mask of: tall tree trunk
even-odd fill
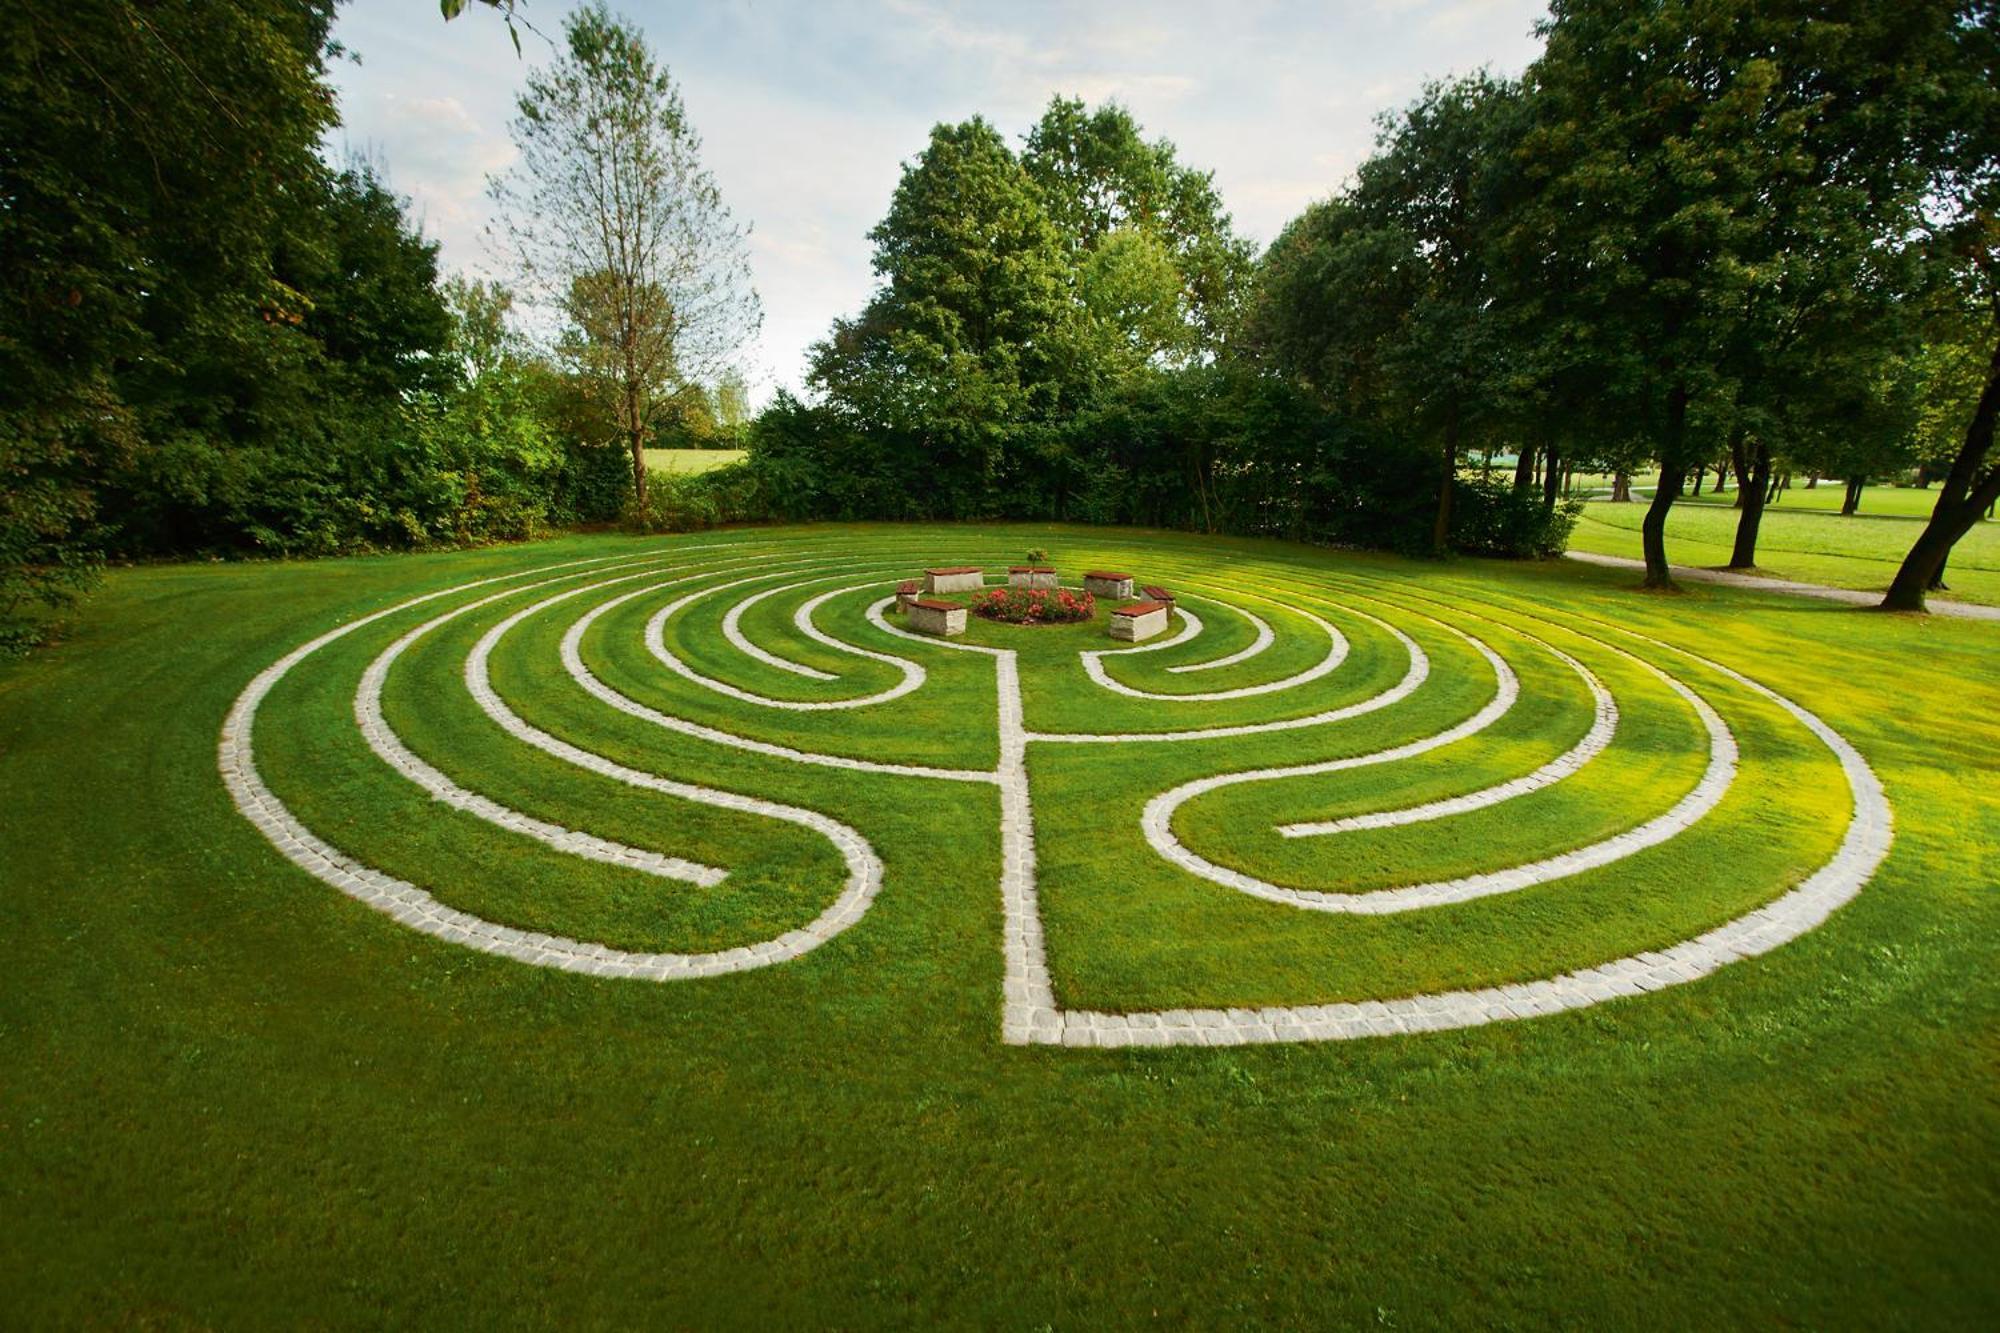
[[[2000,496],[2000,466],[1986,467],[1994,439],[1996,416],[2000,416],[2000,337],[1996,340],[1984,389],[1926,527],[1913,544],[1881,603],[1882,609],[1923,611],[1925,591],[1940,577],[1953,546]],[[2000,326],[2000,299],[1994,306],[1996,328]]]
[[[1756,550],[1771,466],[1769,445],[1761,439],[1756,443],[1749,479],[1739,483],[1738,502],[1740,512],[1729,569],[1755,569]]]
[[[1698,498],[1701,494],[1706,474],[1706,463],[1698,461],[1695,466],[1692,490],[1692,497]]]
[[[1613,477],[1611,500],[1618,503],[1627,503],[1631,501],[1629,476],[1623,470],[1616,470]]]
[[[1858,477],[1852,477],[1846,480],[1842,506],[1840,512],[1843,516],[1851,516],[1857,512],[1859,500],[1865,479]],[[1810,483],[1808,489],[1812,488]]]
[[[647,472],[644,455],[644,432],[636,429],[630,433],[630,448],[632,459],[634,484],[635,512],[642,523],[646,511],[647,491]]]
[[[1528,489],[1534,481],[1537,452],[1534,445],[1521,445],[1518,450],[1517,462],[1514,474],[1513,486],[1516,491]]]
[[[1642,538],[1646,569],[1644,587],[1669,591],[1675,587],[1665,549],[1664,534],[1669,511],[1681,494],[1686,470],[1685,448],[1688,393],[1684,384],[1676,382],[1668,394],[1666,426],[1662,446],[1660,479],[1652,501],[1642,522]]]
[[[1546,508],[1553,509],[1558,499],[1558,488],[1563,470],[1560,466],[1555,444],[1551,443],[1543,446],[1544,464],[1542,483],[1544,504]]]
[[[1440,556],[1448,553],[1454,487],[1459,445],[1460,424],[1458,407],[1455,401],[1447,411],[1442,457],[1443,473],[1440,482],[1432,544],[1433,552]]]
[[[1809,490],[1816,489],[1820,479],[1820,475],[1815,471],[1809,473],[1808,480],[1804,489]]]
[[[1714,466],[1715,478],[1712,488],[1712,493],[1719,496],[1727,491],[1727,485],[1730,475],[1730,459],[1726,453],[1715,461]]]

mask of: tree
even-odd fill
[[[1069,265],[1039,193],[993,126],[976,119],[934,128],[924,152],[905,168],[886,216],[871,232],[880,287],[859,317],[837,321],[829,338],[814,349],[810,379],[836,411],[856,430],[880,431],[899,442],[912,495],[925,498],[925,510],[969,516],[984,511],[1012,463],[1008,455],[1025,429],[1081,402],[1094,368],[1080,355],[1079,308]]]
[[[1440,554],[1449,548],[1458,459],[1475,433],[1496,428],[1514,391],[1503,352],[1511,317],[1508,284],[1496,270],[1496,248],[1512,189],[1515,145],[1525,124],[1518,89],[1482,75],[1428,87],[1418,100],[1386,125],[1377,152],[1361,167],[1354,189],[1289,228],[1267,258],[1258,328],[1262,344],[1281,367],[1301,376],[1330,403],[1392,423],[1411,423],[1429,439],[1437,461],[1431,549]]]
[[[751,417],[748,385],[739,369],[732,367],[724,372],[717,382],[714,395],[715,417],[718,425],[733,443],[740,443],[741,436]]]
[[[1935,114],[1936,80],[1928,74],[1950,50],[1951,4],[1896,0],[1849,0],[1835,11],[1796,9],[1769,33],[1769,57],[1777,70],[1773,104],[1790,109],[1779,125],[1796,143],[1792,161],[1769,199],[1768,224],[1738,254],[1752,276],[1723,354],[1732,456],[1743,479],[1732,568],[1752,567],[1774,452],[1821,473],[1848,478],[1851,504],[1861,481],[1898,464],[1908,404],[1906,359],[1912,353],[1927,280],[1916,248],[1908,243],[1929,182],[1928,155],[1909,132]]]
[[[1968,0],[1954,10],[1949,57],[1939,63],[1938,82],[1946,90],[1917,140],[1936,147],[1935,168],[1930,194],[1933,216],[1928,247],[1953,279],[1952,289],[1967,312],[1978,310],[1985,316],[1993,349],[1958,449],[1945,474],[1932,515],[1899,568],[1882,602],[1883,609],[1923,611],[1926,591],[1941,585],[1944,566],[1956,542],[2000,499],[2000,462],[1993,455],[1996,416],[2000,416],[2000,4],[1992,0]]]
[[[1502,347],[1508,327],[1508,284],[1495,268],[1497,246],[1514,190],[1514,152],[1526,124],[1518,88],[1481,74],[1430,87],[1387,128],[1379,151],[1361,167],[1355,192],[1358,206],[1407,240],[1417,282],[1416,299],[1387,353],[1401,403],[1434,431],[1442,456],[1432,547],[1440,555],[1449,547],[1458,460],[1471,432],[1494,425],[1506,407]]]
[[[1755,273],[1744,260],[1768,231],[1772,201],[1795,184],[1803,115],[1783,98],[1778,63],[1770,57],[1794,16],[1749,0],[1664,0],[1636,6],[1613,0],[1556,0],[1545,28],[1547,48],[1525,76],[1536,120],[1520,154],[1535,191],[1520,220],[1521,232],[1567,252],[1579,282],[1572,299],[1591,332],[1590,359],[1604,392],[1653,439],[1661,476],[1642,526],[1648,587],[1673,587],[1664,538],[1666,519],[1696,458],[1709,456],[1708,442],[1690,436],[1690,407],[1722,382],[1721,352]]]
[[[85,588],[128,509],[105,485],[112,476],[157,490],[184,484],[181,470],[156,466],[161,444],[198,425],[222,420],[236,432],[204,446],[211,457],[268,424],[267,440],[289,435],[289,411],[312,386],[292,372],[311,348],[298,326],[267,318],[298,303],[279,273],[281,251],[317,229],[328,174],[316,149],[335,116],[325,71],[333,4],[252,0],[225,6],[151,6],[120,0],[79,0],[66,6],[13,6],[0,15],[0,347],[0,623],[30,606],[58,609]],[[268,416],[243,409],[262,395],[278,404]],[[12,622],[0,634],[25,640],[35,627]]]
[[[646,484],[644,451],[663,405],[688,387],[713,377],[754,333],[762,317],[750,280],[745,238],[699,159],[700,144],[676,88],[635,27],[615,18],[600,4],[576,10],[565,22],[562,57],[530,75],[511,127],[520,158],[491,184],[502,228],[528,289],[565,316],[571,336],[562,344],[618,427],[629,451],[637,510],[644,513]]]
[[[1210,173],[1180,164],[1174,144],[1163,138],[1147,142],[1129,110],[1113,102],[1089,110],[1081,100],[1055,97],[1027,138],[1020,162],[1037,187],[1070,261],[1084,276],[1086,297],[1094,320],[1114,331],[1109,340],[1142,361],[1158,358],[1173,365],[1219,352],[1233,326],[1253,266],[1249,242],[1235,235]]]

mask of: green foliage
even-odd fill
[[[218,396],[231,397],[234,427],[283,430],[286,412],[257,391],[295,381],[304,299],[285,279],[284,258],[309,246],[326,175],[315,149],[333,117],[323,73],[332,4],[259,1],[224,6],[139,6],[112,0],[83,0],[70,6],[12,6],[0,20],[0,339],[0,633],[17,642],[38,632],[18,619],[23,609],[57,610],[88,586],[119,504],[103,493],[106,475],[127,471],[140,451],[179,438]]]
[[[1181,165],[1174,145],[1163,137],[1148,143],[1128,109],[1111,102],[1090,110],[1081,100],[1056,97],[1028,136],[1020,162],[1035,185],[1081,280],[1083,300],[1104,346],[1143,362],[1157,359],[1173,365],[1221,352],[1233,328],[1251,269],[1250,243],[1234,235],[1211,173]]]
[[[760,475],[745,463],[694,473],[652,472],[642,506],[629,506],[624,518],[627,530],[645,533],[667,533],[697,531],[722,525],[758,521],[770,517],[770,503],[763,492]]]
[[[1022,428],[1050,420],[1077,401],[1086,369],[1074,356],[1080,330],[1066,258],[1039,193],[995,129],[979,118],[957,125],[935,127],[926,150],[905,170],[885,219],[871,233],[881,288],[858,318],[837,322],[829,339],[816,348],[810,377],[844,419],[898,441],[898,450],[920,460],[925,480],[917,511],[965,517],[988,511],[990,490],[1005,472],[1009,442]],[[915,479],[916,465],[899,469]]]
[[[1570,498],[1550,507],[1540,496],[1493,478],[1460,475],[1456,480],[1451,537],[1453,549],[1475,555],[1547,557],[1563,553],[1583,508],[1581,502]]]
[[[602,2],[585,5],[566,16],[558,59],[529,73],[510,128],[519,155],[491,184],[501,232],[527,289],[564,323],[556,346],[566,368],[590,389],[599,412],[615,424],[630,458],[638,507],[645,509],[645,448],[662,429],[702,430],[714,419],[702,384],[717,377],[762,319],[750,281],[746,239],[700,160],[700,141],[671,76],[636,24],[613,15]]]
[[[48,632],[54,616],[68,608],[96,584],[103,564],[92,475],[95,459],[122,446],[125,425],[116,404],[101,399],[94,414],[88,401],[48,409],[16,408],[0,418],[0,655],[31,647]]]

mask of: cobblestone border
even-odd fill
[[[1007,916],[1002,1034],[1007,1043],[1109,1048],[1238,1045],[1352,1039],[1461,1028],[1565,1012],[1701,979],[1736,961],[1770,952],[1812,930],[1860,892],[1887,855],[1893,840],[1892,812],[1880,783],[1857,750],[1815,714],[1742,673],[1670,644],[1615,626],[1603,626],[1706,666],[1774,702],[1812,732],[1840,760],[1855,806],[1841,845],[1827,863],[1781,897],[1687,941],[1546,979],[1471,990],[1435,992],[1391,999],[1295,1006],[1126,1012],[1062,1009],[1054,1002],[1030,869],[1025,896],[1003,877],[1003,907]]]
[[[1129,697],[1168,702],[1214,702],[1259,696],[1297,688],[1330,674],[1343,663],[1351,648],[1346,637],[1328,621],[1302,608],[1292,607],[1291,612],[1313,622],[1330,637],[1329,651],[1321,661],[1303,671],[1281,679],[1238,688],[1196,693],[1176,693],[1149,691],[1118,682],[1104,670],[1100,658],[1134,650],[1128,649],[1094,650],[1080,654],[1087,674],[1100,687]],[[1203,666],[1224,666],[1254,655],[1251,650]],[[1179,642],[1186,636],[1177,636],[1160,647]],[[1270,628],[1257,621],[1268,635]]]
[[[1400,760],[1464,738],[1496,721],[1515,701],[1519,687],[1508,670],[1494,701],[1469,720],[1429,738],[1370,754],[1316,764],[1221,775],[1183,784],[1149,801],[1141,821],[1148,843],[1163,857],[1199,877],[1257,897],[1311,910],[1365,914],[1390,914],[1461,902],[1549,883],[1613,863],[1673,838],[1714,810],[1734,780],[1739,753],[1732,733],[1706,701],[1672,676],[1636,658],[1693,708],[1709,737],[1709,759],[1703,775],[1694,788],[1661,816],[1607,839],[1524,865],[1457,878],[1353,893],[1313,891],[1284,887],[1211,862],[1186,849],[1170,830],[1173,813],[1189,799],[1229,785],[1327,773]],[[1469,797],[1482,809],[1523,793],[1502,786]],[[1485,644],[1473,643],[1500,671],[1506,668]],[[1522,635],[1553,653],[1557,651],[1533,635]],[[1569,766],[1555,776],[1567,776],[1575,767]],[[1568,659],[1581,674],[1582,666]]]
[[[833,681],[839,679],[837,675],[778,656],[763,649],[743,635],[739,624],[743,614],[759,602],[780,593],[792,591],[800,584],[767,589],[743,599],[731,607],[722,619],[721,628],[726,640],[744,654],[769,666],[807,678],[822,681]]]
[[[1412,638],[1381,619],[1349,607],[1348,612],[1377,625],[1401,643],[1409,657],[1405,675],[1396,683],[1374,696],[1353,703],[1302,717],[1258,723],[1170,731],[1115,733],[1028,732],[1028,739],[1037,742],[1078,744],[1176,742],[1221,739],[1318,726],[1345,720],[1392,706],[1422,686],[1431,671],[1429,658]],[[1196,696],[1172,695],[1163,698],[1188,699]]]
[[[634,952],[561,936],[503,926],[443,904],[423,888],[358,863],[318,838],[275,796],[256,769],[252,741],[258,708],[278,682],[306,657],[362,627],[443,597],[565,569],[608,565],[614,558],[591,558],[476,580],[428,593],[351,621],[294,649],[255,677],[231,706],[218,741],[218,768],[237,808],[291,862],[329,886],[419,932],[452,943],[532,965],[597,976],[665,981],[746,971],[804,955],[859,920],[881,887],[881,861],[853,829],[817,814],[627,771],[635,784],[700,802],[803,823],[833,840],[850,868],[847,883],[835,902],[805,927],[756,944],[707,953]],[[737,545],[720,543],[679,548],[664,558]]]
[[[661,712],[635,700],[598,679],[582,659],[580,648],[583,635],[599,617],[626,602],[659,590],[664,584],[637,590],[593,607],[569,627],[562,640],[561,653],[565,670],[579,686],[610,707],[655,726],[722,745],[790,761],[853,771],[954,781],[997,782],[994,772],[891,763],[802,750],[743,736]],[[877,611],[895,601],[893,595],[878,602],[871,610]],[[552,605],[558,598],[541,605]]]
[[[1477,810],[1544,788],[1576,773],[1603,752],[1613,740],[1621,717],[1616,701],[1595,674],[1567,654],[1545,644],[1549,651],[1584,678],[1593,698],[1593,724],[1572,747],[1529,774],[1478,791],[1393,810],[1322,821],[1310,821],[1277,826],[1277,833],[1286,838],[1312,837],[1404,826]]]
[[[715,692],[753,705],[790,711],[828,711],[852,709],[886,703],[910,693],[924,684],[925,672],[919,663],[821,639],[855,654],[889,663],[901,671],[904,679],[896,685],[874,694],[839,700],[807,701],[777,699],[751,692],[701,674],[674,654],[664,640],[665,623],[674,615],[696,601],[720,591],[759,581],[753,577],[704,589],[685,596],[660,609],[646,623],[643,641],[653,656],[681,676]],[[863,590],[877,584],[867,583],[831,591],[827,597]],[[773,591],[792,591],[820,580],[809,581]]]
[[[1034,829],[1026,756],[1034,742],[1126,742],[1223,737],[1310,726],[1388,707],[1422,685],[1430,663],[1414,640],[1376,616],[1352,610],[1401,640],[1411,660],[1402,680],[1370,699],[1304,718],[1192,731],[1088,736],[1030,733],[1025,724],[1017,659],[1013,650],[919,638],[886,623],[887,596],[868,605],[864,616],[884,632],[936,648],[983,653],[995,659],[1000,762],[992,772],[886,764],[795,750],[669,717],[625,699],[595,679],[580,660],[583,631],[610,608],[679,582],[729,572],[711,569],[643,587],[599,603],[565,630],[563,665],[584,689],[622,711],[690,735],[791,760],[909,776],[996,783],[1001,799],[1004,1041],[1072,1046],[1234,1045],[1258,1042],[1340,1039],[1452,1028],[1558,1012],[1691,981],[1797,938],[1858,893],[1886,855],[1893,837],[1891,811],[1879,782],[1857,750],[1816,715],[1746,675],[1671,644],[1589,618],[1582,620],[1703,665],[1777,704],[1815,735],[1839,760],[1853,796],[1854,814],[1833,859],[1778,899],[1688,941],[1545,980],[1376,1001],[1244,1009],[1186,1009],[1125,1013],[1062,1009],[1055,1001],[1037,900]],[[523,962],[600,976],[667,980],[742,971],[802,955],[860,920],[881,888],[881,860],[854,829],[817,812],[639,772],[543,732],[513,713],[490,685],[489,657],[509,629],[548,607],[652,572],[625,575],[543,598],[489,628],[465,660],[464,679],[480,709],[521,742],[627,785],[811,828],[835,843],[850,871],[839,897],[808,925],[763,943],[707,954],[641,953],[500,926],[445,906],[421,888],[356,863],[313,836],[270,791],[256,770],[251,740],[259,705],[282,678],[305,657],[356,629],[436,599],[508,582],[517,585],[417,626],[371,662],[355,700],[355,715],[376,754],[447,802],[530,836],[577,838],[455,785],[408,750],[381,718],[380,693],[390,667],[421,635],[474,608],[569,578],[646,562],[604,557],[555,564],[440,589],[352,621],[302,645],[264,670],[240,693],[222,727],[217,766],[240,811],[288,858],[324,882],[426,934]],[[1564,777],[1603,748],[1616,724],[1616,703],[1582,665],[1525,630],[1513,629],[1580,671],[1592,689],[1598,717],[1582,742],[1534,773],[1464,797],[1357,819],[1411,822],[1495,803]],[[1718,760],[1734,771],[1735,740],[1701,696],[1649,661],[1566,625],[1564,630],[1637,662],[1681,694],[1710,727],[1710,766],[1701,783],[1667,815],[1609,841],[1614,844],[1656,827],[1662,842],[1719,801]],[[882,703],[922,684],[921,664],[846,643],[814,627],[811,613],[829,598],[875,586],[872,582],[835,590],[808,601],[793,617],[800,630],[829,646],[899,664],[905,683],[864,701]],[[1457,739],[1505,712],[1520,688],[1503,658],[1453,625],[1422,616],[1472,643],[1496,667],[1496,696],[1480,713],[1439,735]],[[769,577],[767,573],[705,588],[655,615],[646,628],[650,647],[672,611],[699,597]],[[650,854],[582,836],[562,849],[584,855]],[[1434,737],[1377,754],[1401,758],[1450,741]],[[659,560],[707,549],[743,549],[737,542],[674,549]],[[1505,877],[1568,861],[1559,857],[1481,878]],[[519,584],[559,569],[578,573]],[[852,700],[805,707],[860,707]],[[717,681],[720,694],[745,695]]]
[[[435,799],[503,829],[572,855],[706,887],[720,885],[727,872],[680,858],[670,857],[557,825],[513,809],[459,785],[411,751],[388,722],[382,710],[383,690],[391,667],[412,646],[438,628],[470,612],[521,593],[548,586],[557,579],[522,585],[460,605],[411,629],[378,655],[365,670],[354,698],[353,711],[361,732],[372,750],[388,766],[429,793]]]
[[[1261,654],[1275,643],[1275,633],[1267,622],[1247,610],[1232,608],[1255,627],[1256,633],[1252,643],[1235,653],[1214,660],[1167,667],[1166,671],[1171,674],[1187,674],[1222,669],[1250,660]]]

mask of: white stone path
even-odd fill
[[[1163,642],[1131,648],[1087,651],[1080,654],[1087,674],[1097,685],[1128,697],[1175,702],[1212,702],[1252,697],[1298,688],[1330,674],[1340,666],[1349,652],[1348,640],[1335,626],[1314,614],[1294,607],[1294,613],[1316,624],[1329,638],[1329,651],[1318,663],[1291,676],[1254,685],[1208,692],[1190,693],[1155,692],[1129,686],[1112,678],[1102,666],[1101,658],[1172,647],[1201,631],[1201,622],[1185,612],[1181,612],[1188,625],[1181,634]],[[1167,668],[1172,671],[1226,666],[1259,654],[1269,639],[1262,639],[1236,655],[1190,667]],[[1272,634],[1268,625],[1252,616],[1265,636]]]
[[[271,689],[300,661],[359,628],[444,596],[531,577],[554,569],[605,566],[608,560],[580,560],[472,582],[426,594],[360,618],[301,645],[253,679],[225,718],[217,759],[225,784],[241,811],[292,862],[334,888],[420,932],[475,949],[535,965],[595,975],[664,981],[744,971],[802,956],[858,921],[879,891],[882,869],[879,858],[854,829],[815,812],[676,782],[628,769],[542,734],[508,713],[486,680],[484,658],[476,648],[466,667],[476,697],[511,719],[516,737],[609,777],[700,803],[786,820],[814,829],[834,842],[848,865],[848,879],[836,901],[806,926],[765,942],[707,953],[638,952],[500,925],[444,904],[423,888],[357,863],[312,834],[270,790],[255,767],[252,737],[258,708]],[[733,546],[722,543],[681,549],[672,555]]]
[[[1162,856],[1198,876],[1251,895],[1312,910],[1366,914],[1390,914],[1456,903],[1549,883],[1621,860],[1676,836],[1710,813],[1722,800],[1734,778],[1739,755],[1734,738],[1713,708],[1683,683],[1636,658],[1695,709],[1709,738],[1709,763],[1696,786],[1664,814],[1605,840],[1531,863],[1450,880],[1394,886],[1357,894],[1290,889],[1208,861],[1185,848],[1171,831],[1171,817],[1186,800],[1231,785],[1329,773],[1405,759],[1472,736],[1502,717],[1518,699],[1518,683],[1510,669],[1486,645],[1472,641],[1497,672],[1498,686],[1494,699],[1469,719],[1429,737],[1373,753],[1314,764],[1254,770],[1194,780],[1150,800],[1141,821],[1147,840]],[[1579,765],[1565,758],[1538,774],[1461,797],[1452,804],[1465,809],[1489,808],[1574,773]],[[1609,697],[1576,661],[1557,653],[1591,684],[1601,700]]]
[[[937,780],[995,782],[1001,795],[1005,1041],[1077,1046],[1220,1044],[1334,1039],[1463,1026],[1567,1010],[1706,976],[1725,964],[1775,947],[1812,928],[1863,886],[1890,847],[1891,817],[1881,786],[1857,751],[1816,716],[1741,673],[1616,625],[1602,629],[1690,659],[1772,700],[1824,743],[1842,764],[1855,812],[1834,859],[1771,903],[1668,950],[1648,952],[1545,980],[1474,990],[1341,1004],[1120,1013],[1063,1009],[1055,1001],[1035,882],[1035,834],[1027,767],[1032,742],[1126,743],[1215,738],[1315,725],[1384,708],[1422,686],[1430,661],[1408,635],[1367,612],[1350,611],[1399,639],[1410,657],[1403,679],[1370,699],[1294,720],[1159,733],[1035,733],[1026,724],[1014,651],[910,635],[883,618],[891,596],[873,602],[864,613],[889,635],[922,643],[927,650],[969,651],[994,658],[1000,759],[992,771],[887,764],[775,745],[658,713],[605,686],[584,667],[579,644],[587,627],[612,607],[676,584],[728,572],[711,568],[600,601],[563,634],[563,666],[581,687],[619,711],[677,732],[790,761]],[[821,813],[639,772],[537,729],[510,710],[491,685],[488,664],[494,649],[515,625],[558,603],[645,577],[648,570],[565,590],[512,613],[486,632],[466,659],[465,680],[480,709],[524,744],[625,784],[814,829],[836,845],[848,865],[848,879],[832,905],[808,925],[757,945],[708,954],[640,954],[497,925],[445,906],[419,887],[356,864],[306,830],[269,790],[255,770],[251,736],[259,703],[295,664],[346,633],[437,598],[502,583],[518,586],[484,597],[408,631],[372,662],[355,697],[356,718],[375,753],[440,800],[565,851],[696,883],[714,883],[722,872],[557,828],[465,790],[419,759],[389,729],[379,706],[389,667],[421,636],[478,606],[600,569],[624,568],[604,560],[577,561],[461,585],[415,598],[315,638],[275,663],[249,684],[225,721],[217,761],[238,807],[291,859],[318,878],[425,933],[521,961],[599,975],[671,980],[764,966],[800,956],[859,920],[879,891],[883,868],[857,831]],[[1712,742],[1709,769],[1695,789],[1664,816],[1591,848],[1444,886],[1448,896],[1411,900],[1401,909],[1498,892],[1604,864],[1681,832],[1722,798],[1736,761],[1733,736],[1698,695],[1660,668],[1593,636],[1569,630],[1654,672],[1695,708]],[[1171,839],[1174,805],[1217,786],[1409,758],[1474,733],[1506,711],[1519,684],[1502,659],[1469,634],[1425,617],[1475,646],[1496,670],[1496,697],[1470,718],[1421,741],[1328,763],[1198,780],[1149,802],[1142,824],[1159,850],[1207,879],[1237,874],[1194,857]],[[708,586],[675,600],[646,624],[649,651],[696,684],[744,702],[779,709],[860,707],[901,697],[925,679],[921,664],[843,642],[813,624],[812,612],[829,599],[878,585],[850,585],[812,598],[793,622],[809,638],[846,652],[897,666],[901,684],[858,700],[788,701],[762,697],[698,674],[666,649],[663,632],[668,617],[703,596],[769,579],[769,565],[829,558],[829,553],[765,562],[766,573]],[[1576,670],[1592,690],[1596,720],[1583,741],[1535,773],[1464,797],[1359,819],[1404,822],[1484,807],[1560,780],[1603,749],[1616,723],[1615,703],[1585,668],[1545,643],[1541,645]],[[741,613],[761,599],[832,578],[772,588],[740,600],[725,616],[725,638],[757,660],[791,670],[803,666],[759,650],[740,634]],[[1358,895],[1313,895],[1266,885],[1292,906],[1321,906],[1338,898],[1390,902],[1397,889]],[[1295,686],[1330,672],[1346,654],[1346,639],[1319,617],[1336,646],[1328,661],[1279,685]],[[1295,825],[1294,837],[1387,823]],[[517,583],[560,568],[576,571],[540,583]],[[1200,630],[1193,616],[1176,643]],[[682,547],[671,555],[739,544]]]
[[[1251,644],[1233,654],[1207,661],[1167,667],[1167,672],[1172,674],[1204,672],[1233,666],[1256,657],[1273,645],[1276,636],[1271,626],[1261,618],[1241,608],[1234,608],[1236,612],[1254,626],[1255,636]]]
[[[1498,802],[1539,790],[1577,772],[1606,749],[1613,738],[1621,717],[1615,699],[1596,676],[1574,659],[1549,646],[1549,651],[1579,674],[1587,684],[1593,699],[1593,724],[1571,748],[1531,773],[1476,792],[1398,809],[1327,820],[1279,825],[1276,831],[1285,838],[1301,838],[1389,828],[1433,820],[1488,807]]]

